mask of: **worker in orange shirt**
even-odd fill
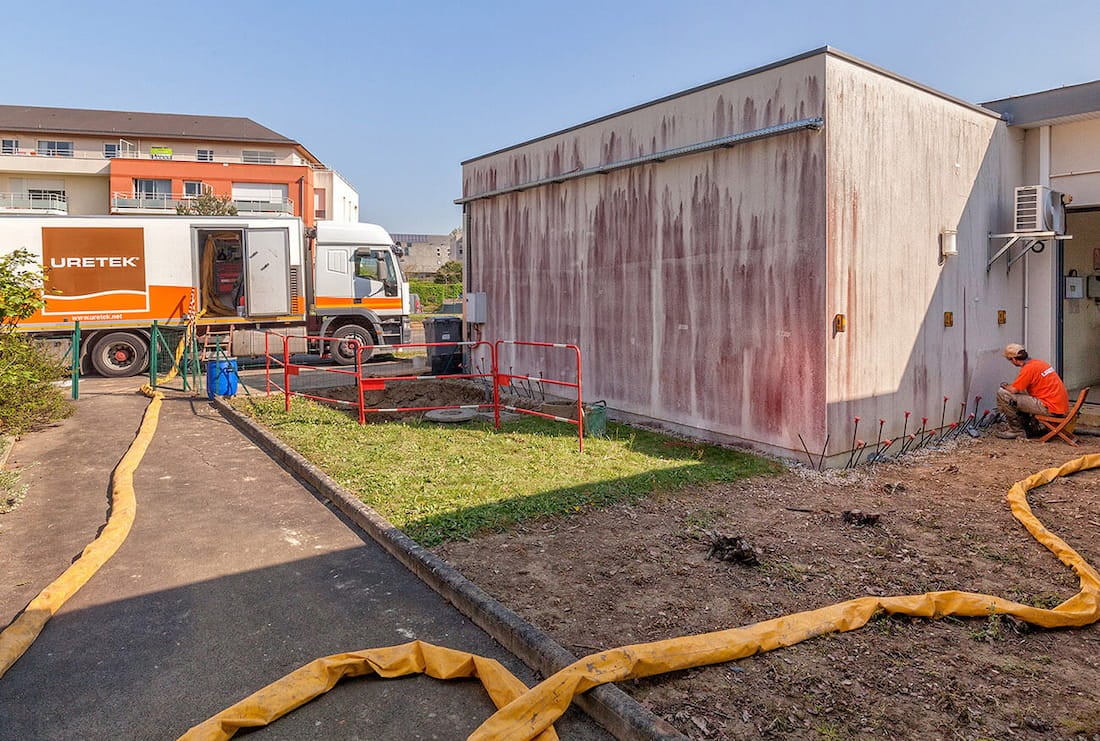
[[[994,433],[1001,439],[1027,438],[1027,428],[1033,425],[1032,415],[1041,414],[1065,415],[1069,408],[1068,392],[1064,384],[1052,366],[1042,360],[1030,358],[1025,348],[1019,344],[1008,344],[1004,350],[1004,355],[1013,365],[1020,369],[1016,379],[1010,383],[1002,383],[997,392],[997,406],[1007,425]]]

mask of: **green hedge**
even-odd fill
[[[448,284],[440,284],[428,281],[410,281],[410,292],[416,294],[420,297],[423,313],[430,313],[438,310],[445,301],[461,300],[463,290],[462,283]]]

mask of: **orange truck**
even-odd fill
[[[113,377],[131,376],[147,369],[152,324],[179,328],[193,322],[199,337],[216,335],[226,354],[241,357],[262,355],[267,331],[293,336],[291,352],[320,354],[344,365],[355,362],[355,342],[362,346],[364,360],[380,348],[410,341],[409,292],[392,238],[381,226],[363,223],[320,222],[310,230],[294,217],[100,216],[40,216],[0,215],[0,253],[26,249],[40,260],[45,272],[44,307],[16,327],[54,344],[58,350],[70,352],[75,323],[80,322],[80,368]]]

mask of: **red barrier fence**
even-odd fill
[[[493,389],[493,397],[496,423],[499,428],[499,410],[504,409],[515,413],[532,415],[575,425],[577,427],[579,450],[583,452],[584,422],[583,397],[581,382],[581,357],[579,348],[574,345],[524,341],[498,340],[494,343],[492,357],[494,382]],[[501,373],[499,367],[502,346],[538,348],[565,349],[571,350],[575,354],[576,372],[576,381],[572,382],[546,378],[541,375],[537,377],[525,374],[514,374],[509,366],[509,373]],[[539,384],[540,390],[543,385],[559,388],[575,389],[576,399],[576,420],[520,407],[501,404],[500,398],[500,388],[512,388],[514,380],[521,380]]]
[[[554,343],[499,340],[495,342],[444,342],[399,344],[386,346],[392,350],[424,349],[432,357],[434,348],[445,348],[452,352],[442,354],[450,358],[463,349],[467,358],[488,351],[491,368],[486,372],[477,364],[476,372],[464,372],[397,376],[363,376],[363,354],[367,349],[350,339],[344,341],[355,348],[357,362],[352,366],[324,367],[293,362],[289,347],[291,340],[326,342],[332,338],[316,337],[292,337],[273,332],[265,332],[265,390],[269,396],[273,389],[283,393],[285,409],[289,411],[291,397],[295,396],[357,409],[359,424],[365,424],[367,413],[401,413],[467,409],[492,410],[495,427],[499,428],[501,423],[500,410],[541,417],[577,426],[579,450],[583,452],[584,420],[580,351],[578,346]],[[475,404],[373,408],[366,407],[364,392],[384,389],[403,382],[445,379],[481,379],[492,388],[491,402]],[[569,381],[517,373],[500,371],[498,358],[504,346],[530,348],[565,349],[575,354],[576,381]],[[571,397],[575,394],[576,419],[565,417],[504,403],[501,398],[501,389],[512,389],[517,380],[563,390]],[[344,378],[331,386],[355,386],[357,401],[353,402],[293,388],[293,381],[304,368],[315,373],[333,374]],[[276,379],[281,367],[283,383],[280,387]]]

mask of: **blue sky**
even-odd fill
[[[62,1],[43,6],[17,2],[4,9],[0,64],[6,73],[0,101],[6,104],[245,116],[300,142],[349,181],[360,194],[361,218],[397,232],[445,233],[460,225],[461,161],[676,92],[827,45],[964,100],[978,102],[1100,79],[1100,1],[1080,0],[1046,3],[1018,0],[899,3],[850,0],[739,2],[557,0],[535,3],[476,0],[400,2],[193,1],[112,9],[102,4]]]

